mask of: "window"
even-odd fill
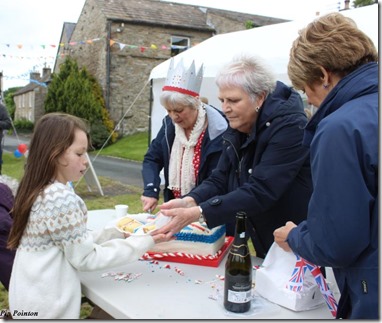
[[[171,57],[172,57],[186,50],[190,47],[190,40],[188,37],[176,36],[172,36],[171,39]]]

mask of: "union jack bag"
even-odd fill
[[[261,296],[272,302],[295,311],[304,311],[313,309],[327,304],[331,313],[335,317],[337,309],[337,303],[322,274],[319,267],[309,262],[292,252],[286,252],[275,243],[273,243],[262,265],[256,272],[255,283],[255,291]]]

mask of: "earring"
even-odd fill
[[[329,86],[329,84],[323,84],[323,86],[326,90]]]
[[[258,105],[255,109],[256,112],[258,113],[260,109],[260,107]]]

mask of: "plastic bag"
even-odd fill
[[[273,243],[262,265],[256,272],[256,281],[255,290],[258,294],[272,302],[295,311],[304,311],[313,309],[323,305],[325,300],[321,293],[320,288],[308,267],[303,259],[297,256],[292,252],[286,252],[275,243]]]

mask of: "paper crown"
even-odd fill
[[[195,69],[195,64],[194,60],[188,70],[186,70],[183,64],[183,60],[180,60],[175,69],[174,66],[174,59],[172,58],[170,62],[170,65],[165,82],[165,84],[162,89],[164,91],[173,91],[178,92],[196,97],[199,96],[199,93],[203,76],[203,64],[199,69],[199,70],[196,74]]]

